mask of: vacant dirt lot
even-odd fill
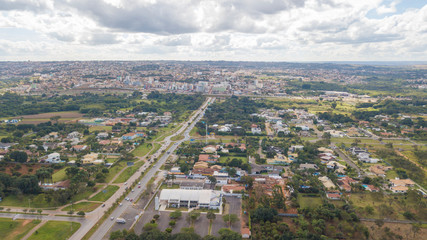
[[[58,116],[62,117],[57,121],[62,122],[66,122],[78,119],[83,117],[83,114],[80,113],[76,111],[67,111],[65,112],[54,112],[44,113],[31,115],[27,115],[19,116],[24,119],[19,123],[30,124],[36,124],[44,122],[50,121],[50,117]]]
[[[384,225],[380,227],[374,222],[366,222],[366,221],[362,223],[364,223],[368,228],[370,232],[370,239],[378,240],[382,239],[399,239],[391,235],[395,234],[399,235],[403,237],[403,239],[413,240],[420,239],[425,239],[425,236],[427,236],[427,228],[421,228],[417,231],[413,229],[413,225],[409,224],[395,223],[384,223]],[[390,233],[387,232],[392,232]]]
[[[12,172],[15,171],[20,173],[23,175],[30,174],[34,174],[40,167],[41,169],[41,164],[24,164],[6,163],[8,164],[1,165],[0,168],[0,172],[3,172],[7,174],[12,175]],[[17,165],[21,167],[16,167]]]

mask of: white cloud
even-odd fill
[[[343,0],[200,0],[181,0],[177,1],[155,0],[140,1],[130,0],[48,0],[42,1],[0,0],[0,29],[4,37],[0,37],[0,55],[4,60],[73,59],[181,59],[204,60],[208,59],[286,61],[331,60],[424,60],[427,55],[427,47],[425,41],[427,37],[427,5],[420,9],[411,9],[387,17],[386,13],[395,13],[398,1],[366,0],[351,1]],[[8,42],[14,32],[7,29],[26,29],[38,35],[37,39]],[[365,16],[372,10],[385,17],[378,19],[371,19]]]

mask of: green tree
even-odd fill
[[[239,220],[239,219],[236,214],[228,214],[223,216],[223,221],[229,224],[229,228],[231,228],[231,225]]]
[[[14,151],[10,153],[10,158],[17,162],[22,162],[20,163],[27,162],[28,156],[26,152],[18,151]]]
[[[193,226],[195,221],[200,217],[200,212],[197,212],[193,211],[188,214],[188,218],[192,226]]]
[[[241,240],[242,238],[242,236],[238,233],[226,228],[223,228],[218,231],[218,232],[220,235],[219,240]]]
[[[170,213],[170,218],[173,219],[177,219],[181,217],[182,216],[182,212],[179,210],[175,210],[174,212]]]
[[[206,216],[210,221],[211,222],[216,219],[216,216],[214,212],[212,211],[208,211]]]

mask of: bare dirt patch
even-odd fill
[[[50,118],[55,116],[59,116],[62,118],[79,118],[83,116],[84,115],[76,111],[70,111],[68,112],[53,112],[45,113],[30,115],[24,115],[20,117],[23,117],[25,119],[50,119]]]
[[[403,239],[413,240],[424,239],[427,234],[427,228],[421,228],[415,232],[412,224],[394,223],[384,223],[384,225],[380,227],[374,222],[370,222],[364,221],[363,224],[367,226],[369,230],[370,234],[370,239],[376,240],[385,239],[398,239],[396,235],[399,235],[403,237]]]
[[[41,164],[33,163],[28,164],[18,163],[8,163],[6,164],[1,166],[0,172],[3,172],[7,174],[12,175],[12,172],[18,172],[22,175],[30,174],[34,174],[40,167],[41,169]],[[22,167],[18,168],[20,167],[15,167],[19,164]],[[32,171],[29,170],[32,169]]]

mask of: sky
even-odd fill
[[[245,61],[420,61],[427,61],[427,0],[0,0],[0,61],[118,60],[222,60]]]

